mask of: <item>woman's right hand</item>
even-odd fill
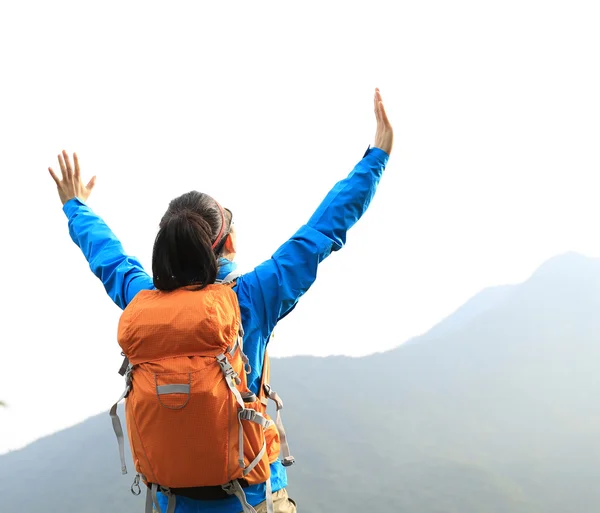
[[[63,205],[68,201],[76,197],[85,203],[91,193],[96,181],[96,176],[93,176],[86,186],[81,182],[80,168],[77,155],[73,153],[74,167],[74,172],[67,152],[63,150],[61,154],[58,155],[58,159],[61,170],[62,180],[58,177],[50,167],[48,168],[49,172],[57,186],[59,196]]]
[[[393,144],[393,129],[388,119],[383,103],[380,91],[376,87],[374,98],[374,106],[377,123],[376,133],[375,135],[374,146],[384,151],[390,156]]]

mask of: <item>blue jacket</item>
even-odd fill
[[[318,264],[333,252],[341,249],[345,243],[347,231],[355,224],[368,208],[389,158],[388,154],[377,148],[369,148],[362,159],[345,179],[338,182],[327,195],[309,220],[267,260],[250,272],[240,276],[234,289],[238,297],[244,331],[244,350],[249,359],[252,371],[248,378],[248,386],[254,393],[258,393],[266,346],[270,335],[278,321],[293,309],[300,297],[306,292],[316,279]],[[72,239],[82,251],[95,275],[101,280],[109,296],[123,310],[141,289],[154,289],[152,278],[137,259],[125,253],[120,242],[106,224],[84,203],[75,198],[65,203],[63,209],[68,219],[69,231]],[[178,497],[176,513],[238,513],[241,508],[238,499],[233,497],[217,501],[200,501]],[[287,487],[286,469],[278,461],[271,465],[271,479],[273,491]],[[245,489],[248,501],[253,506],[265,500],[265,483]],[[235,263],[222,259],[218,278],[222,278],[235,268]],[[161,508],[166,511],[166,497],[160,496]]]

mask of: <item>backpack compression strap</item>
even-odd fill
[[[127,397],[131,389],[131,378],[130,376],[132,368],[127,358],[124,359],[127,361],[126,369],[123,373],[126,383],[125,389],[121,396],[111,408],[109,412],[116,437],[118,442],[121,465],[121,470],[122,474],[127,474],[127,470],[124,451],[125,444],[123,428],[119,417],[117,411],[118,404]]]
[[[268,382],[270,379],[268,352],[265,351],[262,375],[261,377],[261,400],[264,406],[268,406],[268,399],[271,399],[276,405],[276,417],[275,424],[279,433],[280,441],[280,453],[282,457],[281,461],[284,467],[289,467],[295,463],[295,459],[291,454],[285,429],[282,420],[281,411],[283,408],[283,402],[279,395],[273,390]],[[267,343],[270,342],[274,335],[272,332]],[[263,392],[266,396],[262,396]]]
[[[266,451],[266,439],[263,443],[263,446],[251,463],[246,467],[244,457],[244,441],[242,420],[248,421],[259,424],[265,430],[274,423],[259,412],[253,409],[245,407],[244,398],[236,386],[242,381],[229,362],[225,354],[220,354],[216,358],[224,376],[227,385],[234,396],[240,408],[238,414],[239,432],[239,464],[243,471],[244,476],[248,475],[251,471],[260,461]],[[242,513],[257,513],[249,503],[238,479],[221,486],[227,494],[236,496],[242,507]],[[235,345],[227,351],[231,356],[238,350],[245,365],[245,372],[250,373],[248,359],[243,351],[243,329],[241,325]],[[274,513],[271,484],[270,477],[266,483],[266,499],[267,513]]]
[[[149,484],[147,488],[145,509],[145,513],[153,513],[156,511],[159,513],[163,513],[162,509],[158,501],[157,493],[159,491],[168,497],[167,509],[165,513],[175,513],[176,501],[176,496],[168,488],[160,487],[155,483]]]
[[[236,496],[242,505],[242,513],[256,513],[256,509],[248,503],[246,496],[238,480],[234,480],[222,486],[223,490],[230,495]],[[266,507],[267,513],[274,513],[274,507],[273,502],[271,481],[269,478],[266,482]]]
[[[275,402],[276,406],[276,418],[275,422],[280,438],[280,444],[282,457],[282,463],[284,467],[292,466],[295,462],[295,458],[291,455],[288,441],[281,415],[281,410],[283,407],[283,402],[277,393],[273,390],[269,384],[265,383],[263,387],[268,398]]]
[[[250,464],[246,468],[244,458],[244,437],[242,420],[249,421],[258,424],[264,429],[268,428],[273,422],[265,417],[259,412],[250,408],[246,408],[243,397],[237,387],[241,380],[229,362],[225,354],[219,354],[216,359],[221,368],[226,383],[237,402],[240,408],[238,414],[239,432],[239,454],[238,461],[240,466],[243,470],[244,475],[248,475],[253,468],[257,465],[266,450],[266,440],[261,450]],[[243,342],[240,340],[239,345],[235,346],[238,351],[242,352]],[[241,339],[242,332],[240,329],[240,335],[239,339]]]

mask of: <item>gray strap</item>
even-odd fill
[[[231,391],[234,395],[238,403],[242,409],[245,407],[243,399],[239,391],[236,386],[236,382],[238,382],[239,378],[237,374],[229,362],[224,354],[220,354],[220,355],[216,357],[217,361],[218,362],[225,377],[226,382]]]
[[[243,351],[241,353],[241,357],[244,363],[244,369],[246,373],[246,374],[250,374],[252,370],[252,368],[249,362],[249,359]]]
[[[175,513],[176,501],[176,496],[169,490],[163,490],[163,493],[168,497],[167,512],[168,513]]]
[[[241,407],[242,411],[246,408],[241,394],[236,386],[236,381],[239,381],[239,377],[229,362],[224,354],[220,354],[216,358],[224,375],[225,380],[230,390],[235,397],[238,404]],[[240,418],[238,414],[238,425],[239,423],[238,434],[239,452],[238,461],[240,468],[244,469],[244,446],[243,427]]]
[[[145,513],[153,513],[153,504],[151,492],[150,487],[147,487],[146,496],[145,509]]]
[[[271,479],[269,478],[266,483],[266,507],[267,513],[274,513],[274,509],[273,498],[272,490]]]
[[[153,505],[159,513],[163,513],[157,496],[159,489],[158,484],[154,483],[151,486],[147,488],[145,509],[145,513],[153,513]],[[175,513],[176,503],[176,496],[167,488],[163,488],[161,487],[160,491],[168,497],[167,509],[167,513]]]
[[[118,404],[126,397],[131,389],[131,387],[128,383],[125,390],[121,396],[115,404],[111,408],[109,413],[110,415],[114,431],[117,438],[121,463],[121,470],[122,474],[127,474],[127,469],[125,460],[124,445],[124,434],[119,416],[118,417],[117,410]]]
[[[234,344],[227,352],[232,356],[234,355],[237,350],[241,345],[243,342],[241,341],[241,337],[238,336],[235,343]]]
[[[295,459],[291,454],[284,426],[282,420],[281,411],[283,408],[283,402],[278,394],[267,384],[265,384],[265,390],[269,398],[276,403],[276,418],[275,422],[280,436],[280,443],[282,458],[283,456],[282,463],[285,467],[293,465],[295,463]]]
[[[263,442],[263,446],[257,455],[251,463],[244,470],[242,475],[247,476],[259,462],[263,456],[266,450],[266,442],[267,441]]]
[[[183,394],[190,395],[190,384],[172,384],[170,385],[163,385],[157,387],[157,392],[159,395],[170,394]]]
[[[240,352],[240,355],[244,363],[244,367],[246,374],[250,374],[252,369],[249,362],[249,359],[243,350],[243,329],[240,324],[239,334],[234,345],[227,351],[232,357],[239,348]]]
[[[245,469],[244,450],[244,434],[243,427],[240,416],[238,414],[238,422],[239,426],[238,431],[238,441],[239,447],[238,462],[241,469]]]
[[[239,406],[244,409],[245,405],[243,399],[240,392],[239,391],[236,386],[234,380],[235,379],[230,376],[226,376],[225,379],[226,381],[228,386],[235,397],[237,401]]]
[[[223,490],[230,495],[235,495],[241,503],[242,509],[242,513],[257,513],[255,509],[247,502],[247,499],[243,489],[238,481],[234,480],[222,486]]]
[[[283,459],[282,464],[287,467],[293,465],[295,462],[295,458],[291,454],[287,437],[283,424],[280,410],[277,410],[275,423],[277,427],[280,437],[280,444],[281,452]]]
[[[219,280],[216,280],[216,283],[222,283],[224,284],[229,283],[233,281],[237,278],[242,275],[242,273],[236,270],[235,270],[226,275],[223,279]]]
[[[259,412],[253,409],[249,408],[245,408],[239,412],[238,415],[240,419],[252,422],[258,424],[265,429],[272,425],[273,421],[266,418]]]
[[[157,494],[158,489],[158,485],[156,483],[152,483],[151,490],[152,497],[152,501],[154,504],[159,513],[162,513],[162,510],[158,501]]]

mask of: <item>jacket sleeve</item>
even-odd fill
[[[91,270],[102,282],[109,296],[118,307],[124,309],[140,290],[149,289],[154,289],[153,281],[137,259],[126,254],[120,242],[103,220],[77,197],[65,203],[63,209],[68,219],[69,233],[74,243],[80,248],[88,262]]]
[[[345,179],[338,182],[325,197],[306,225],[302,226],[291,238],[278,248],[271,258],[239,278],[236,289],[240,302],[252,305],[252,315],[256,316],[254,321],[263,331],[263,336],[267,337],[279,320],[292,310],[301,296],[306,292],[316,279],[318,264],[333,252],[341,249],[345,245],[347,231],[357,222],[369,206],[389,158],[388,154],[377,148],[369,148],[362,159]]]

